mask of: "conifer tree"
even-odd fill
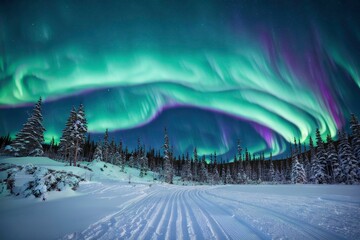
[[[315,158],[315,150],[312,138],[310,135],[309,142],[309,159],[308,157],[309,163],[306,169],[306,173],[311,182],[314,182],[313,175],[314,177],[313,166]]]
[[[329,173],[330,179],[329,179],[331,183],[340,183],[342,178],[342,173],[339,162],[338,157],[338,155],[335,148],[334,143],[330,135],[328,135],[327,138],[327,161],[329,168]]]
[[[87,122],[86,120],[84,108],[82,104],[79,105],[78,112],[77,112],[75,121],[70,129],[70,141],[71,139],[70,151],[74,152],[73,157],[74,155],[74,166],[76,166],[76,163],[79,155],[83,150],[82,146],[85,142],[85,138],[87,131]],[[71,166],[71,161],[70,164]]]
[[[213,175],[213,183],[215,184],[219,184],[220,178],[218,170],[217,165],[214,166]]]
[[[27,120],[23,127],[17,135],[10,147],[5,150],[15,156],[43,156],[43,149],[42,144],[44,141],[44,133],[45,129],[43,126],[43,119],[41,111],[42,100],[40,97],[37,103],[36,103],[31,116]]]
[[[317,149],[317,151],[316,156],[313,162],[312,167],[313,176],[312,178],[314,183],[318,184],[322,184],[327,183],[328,176],[326,174],[326,155],[323,142],[321,138],[320,132],[318,128],[316,131]]]
[[[196,146],[194,149],[194,154],[193,152],[194,156],[193,168],[192,171],[193,181],[198,181],[198,156]]]
[[[357,118],[354,114],[351,114],[350,125],[350,126],[352,133],[352,147],[354,156],[357,161],[359,166],[360,166],[360,126],[359,122]],[[359,172],[358,174],[360,174]]]
[[[93,158],[94,161],[103,161],[102,147],[100,141],[99,141],[96,146]]]
[[[145,147],[141,147],[139,152],[140,156],[141,156],[139,161],[140,167],[140,172],[142,172],[142,176],[139,177],[141,177],[145,175],[147,175],[148,167],[148,159],[146,155]]]
[[[191,160],[189,159],[189,155],[187,152],[185,162],[183,166],[182,175],[183,175],[182,177],[184,181],[190,181],[192,180],[191,165]]]
[[[113,161],[112,159],[113,164],[118,165],[116,166],[121,166],[121,155],[117,149],[114,155],[113,153]]]
[[[250,161],[247,161],[245,169],[245,173],[246,179],[245,181],[248,183],[247,181],[251,179],[252,177],[252,170],[251,166]]]
[[[270,153],[270,157],[269,161],[270,159],[270,163],[269,176],[270,182],[274,182],[275,180],[275,172],[274,165],[272,159],[272,153]]]
[[[102,152],[103,150],[103,161],[105,162],[109,162],[109,153],[110,149],[109,145],[109,141],[108,137],[109,137],[108,133],[108,129],[106,129],[104,136],[103,147]]]
[[[230,168],[228,165],[226,171],[225,184],[231,184],[232,182],[232,178],[230,170]]]
[[[135,158],[134,154],[135,156],[134,152],[131,152],[131,155],[128,162],[128,166],[132,168],[133,166],[134,168]]]
[[[203,156],[200,164],[200,165],[199,182],[206,183],[208,182],[208,173],[206,165],[205,156]]]
[[[276,168],[275,173],[275,181],[274,179],[275,183],[281,183],[282,179],[281,173],[280,172],[278,168]]]
[[[52,138],[49,145],[48,156],[51,158],[55,157],[54,156],[55,146],[56,146],[54,137],[52,137]]]
[[[293,184],[302,183],[306,183],[306,176],[305,171],[303,167],[303,164],[300,163],[298,159],[298,149],[296,143],[296,139],[295,142],[295,147],[292,156],[292,163],[293,161],[292,168],[291,181]]]
[[[222,184],[226,184],[226,175],[225,168],[224,164],[220,165],[222,166],[221,169],[222,167],[221,174],[221,180]]]
[[[349,143],[348,138],[345,132],[342,132],[340,135],[338,154],[342,171],[344,175],[344,182],[347,184],[352,184],[356,182],[357,182],[357,174],[358,166],[354,156],[351,150],[350,144]]]
[[[258,160],[258,168],[257,166],[258,170],[258,174],[257,178],[259,183],[261,182],[263,177],[262,176],[262,164],[261,166],[262,159],[261,161],[262,158],[260,154],[260,160]]]
[[[71,129],[76,120],[76,116],[77,114],[74,105],[67,120],[65,127],[62,132],[62,136],[60,139],[59,148],[58,152],[59,152],[64,160],[69,160],[70,158],[70,148],[72,144],[71,131]],[[71,164],[71,159],[70,162]]]
[[[240,139],[238,139],[237,152],[240,163],[242,160],[242,149]]]
[[[173,169],[171,163],[169,148],[169,141],[166,128],[165,127],[164,142],[163,148],[164,150],[164,172],[165,182],[168,183],[172,184],[173,182]]]

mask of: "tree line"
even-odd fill
[[[239,139],[237,146],[237,152],[231,162],[219,158],[215,152],[207,157],[199,156],[196,148],[190,153],[185,153],[175,157],[170,143],[167,130],[164,131],[164,143],[161,149],[146,149],[139,137],[137,147],[131,151],[122,142],[116,143],[113,138],[110,142],[108,130],[104,133],[103,140],[95,143],[87,132],[87,122],[84,107],[81,103],[78,108],[73,107],[65,124],[59,144],[55,144],[54,137],[49,144],[44,144],[44,130],[41,110],[42,98],[36,103],[31,115],[13,141],[9,135],[0,138],[1,151],[6,154],[16,156],[48,156],[59,161],[65,161],[72,165],[76,166],[79,161],[103,161],[120,166],[121,171],[125,171],[126,166],[140,169],[140,177],[147,175],[149,171],[155,172],[154,178],[173,184],[175,175],[184,184],[192,183],[207,184],[251,184],[265,182],[281,184],[290,183],[338,184],[339,183],[352,184],[360,182],[360,125],[356,116],[352,113],[350,121],[350,136],[344,130],[338,132],[338,140],[334,141],[329,134],[324,142],[321,137],[320,132],[317,128],[315,135],[316,147],[311,136],[309,140],[309,149],[294,138],[294,143],[290,145],[290,154],[287,158],[274,160],[271,155],[266,160],[263,153],[257,155],[249,153],[246,147],[244,152]]]

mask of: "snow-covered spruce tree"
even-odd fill
[[[249,183],[249,181],[252,177],[252,170],[251,166],[250,161],[247,161],[245,171],[246,181],[245,179],[246,183]]]
[[[358,163],[358,166],[360,166],[360,126],[359,122],[357,118],[354,114],[351,114],[350,125],[350,126],[352,133],[352,147],[354,156]],[[360,177],[360,173],[358,170],[358,177]]]
[[[135,158],[134,154],[135,156],[134,152],[131,152],[131,154],[128,162],[128,166],[130,167],[134,167]]]
[[[7,152],[15,156],[43,156],[43,149],[42,144],[44,141],[44,133],[45,129],[43,126],[43,119],[42,115],[41,110],[42,99],[40,97],[37,103],[36,103],[31,116],[28,119],[19,133],[17,133],[16,137],[10,147],[6,149],[6,153]]]
[[[78,111],[76,115],[76,119],[71,128],[70,129],[71,132],[70,135],[71,142],[70,149],[73,153],[74,158],[73,161],[74,166],[76,166],[76,164],[78,157],[83,150],[83,145],[85,142],[86,135],[87,131],[87,122],[86,120],[84,108],[82,104],[79,105]]]
[[[326,174],[326,153],[324,147],[323,141],[322,141],[319,129],[316,130],[317,149],[316,156],[312,164],[312,168],[313,176],[312,178],[314,183],[318,184],[322,184],[327,183],[328,177]]]
[[[216,155],[215,156],[214,160],[213,173],[213,184],[219,184],[220,178],[217,164]]]
[[[344,175],[344,182],[347,184],[352,184],[358,181],[357,176],[358,165],[353,154],[349,143],[348,138],[345,132],[341,132],[343,133],[340,133],[340,139],[338,149],[338,155],[340,163],[341,168]]]
[[[305,171],[303,167],[303,164],[300,163],[298,159],[298,154],[296,145],[295,143],[295,148],[293,153],[292,160],[293,164],[292,165],[291,182],[294,184],[301,183],[306,183],[306,176]]]
[[[258,183],[262,183],[261,182],[263,178],[262,173],[262,169],[263,169],[261,164],[262,160],[259,160],[258,159],[258,164],[257,169],[258,167],[258,172],[257,179]],[[261,159],[261,157],[259,158]]]
[[[73,124],[76,120],[76,110],[74,106],[72,109],[65,125],[65,127],[62,132],[62,135],[60,139],[59,147],[58,152],[60,155],[62,159],[66,160],[70,159],[70,147],[72,144],[70,134],[71,136],[71,128]]]
[[[145,175],[149,174],[148,173],[149,167],[149,160],[147,156],[145,150],[143,154],[143,160],[142,158],[143,167],[142,165],[144,172]]]
[[[117,149],[114,155],[113,153],[113,158],[112,160],[113,164],[117,165],[118,166],[122,165],[121,164],[121,156],[118,150]]]
[[[222,165],[221,163],[221,184],[225,184],[226,182],[226,174],[225,167],[222,161],[221,160]]]
[[[327,163],[329,167],[330,177],[330,179],[329,179],[331,183],[340,183],[343,177],[339,162],[338,155],[335,148],[334,143],[330,135],[328,135],[327,138]]]
[[[208,181],[208,171],[206,165],[205,156],[203,156],[200,164],[199,181],[199,182],[203,183],[207,183]]]
[[[185,181],[191,181],[192,179],[191,166],[191,162],[189,158],[189,154],[187,152],[186,159],[186,160],[184,159],[184,164],[182,166],[182,180]],[[184,156],[182,157],[184,158]]]
[[[109,154],[108,158],[110,163],[113,164],[115,164],[115,156],[114,156],[116,152],[117,151],[115,141],[113,137],[112,140],[109,145]]]
[[[94,161],[103,161],[103,157],[102,150],[101,142],[99,141],[96,146],[93,158]]]
[[[270,153],[270,160],[269,158],[270,162],[269,174],[269,178],[270,182],[275,182],[275,172],[274,165],[272,159],[272,153]]]
[[[104,135],[103,148],[102,150],[103,154],[103,161],[105,162],[109,162],[109,150],[110,152],[109,139],[108,130],[107,128]]]
[[[281,173],[280,172],[278,168],[275,170],[275,180],[274,181],[277,185],[277,183],[281,183],[282,179]]]
[[[173,171],[170,157],[169,146],[169,140],[166,128],[165,127],[164,142],[163,148],[164,150],[164,174],[165,182],[168,183],[172,184],[173,182]]]
[[[230,168],[231,167],[227,166],[225,180],[225,184],[232,184],[232,178]]]
[[[308,157],[308,165],[306,166],[305,167],[306,174],[308,179],[313,183],[314,182],[314,178],[313,167],[314,160],[316,156],[315,155],[315,149],[313,141],[311,136],[310,135],[309,142],[309,148],[310,146]]]
[[[193,155],[194,153],[194,159],[192,171],[192,178],[193,176],[192,180],[194,181],[198,181],[198,163],[199,165],[197,150],[195,146],[194,150]]]
[[[148,157],[147,159],[145,148],[142,147],[140,150],[140,158],[139,162],[140,166],[140,174],[143,175],[139,177],[144,177],[142,176],[147,175],[148,167]]]

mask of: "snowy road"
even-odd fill
[[[300,239],[359,239],[360,233],[358,226],[360,218],[360,207],[359,186],[313,186],[309,185],[301,186],[220,186],[216,187],[206,186],[195,186],[191,187],[164,185],[155,185],[147,188],[141,188],[142,193],[118,206],[118,211],[109,214],[82,231],[66,235],[63,239],[269,239],[273,238]],[[103,194],[105,199],[109,191],[114,194],[110,187],[97,192]],[[81,191],[90,191],[91,185],[87,189]]]

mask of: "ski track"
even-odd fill
[[[228,206],[228,208],[237,204],[244,208],[245,207],[251,210],[246,212],[256,213],[259,216],[263,215],[270,216],[276,221],[280,221],[285,224],[293,230],[297,232],[299,239],[309,238],[314,239],[344,239],[343,237],[335,233],[326,231],[326,230],[309,224],[305,222],[295,218],[286,215],[280,212],[260,206],[253,204],[241,201],[219,196],[216,194],[206,192],[207,197],[203,197],[203,201],[212,197],[218,198],[223,204]],[[224,203],[224,199],[225,200],[232,203]],[[299,237],[300,236],[305,234],[305,236]]]
[[[128,200],[119,205],[119,210],[101,219],[80,232],[66,235],[63,239],[264,239],[281,238],[306,239],[344,239],[342,236],[288,215],[282,212],[253,203],[242,200],[230,198],[216,191],[217,187],[183,187],[163,185],[156,185],[150,188],[140,187],[136,193],[127,185],[106,185],[97,183],[84,186],[81,191],[86,194],[93,194],[103,198],[111,196],[115,198],[126,196]],[[259,220],[263,219],[263,224],[258,224]],[[123,194],[119,195],[122,190]]]

